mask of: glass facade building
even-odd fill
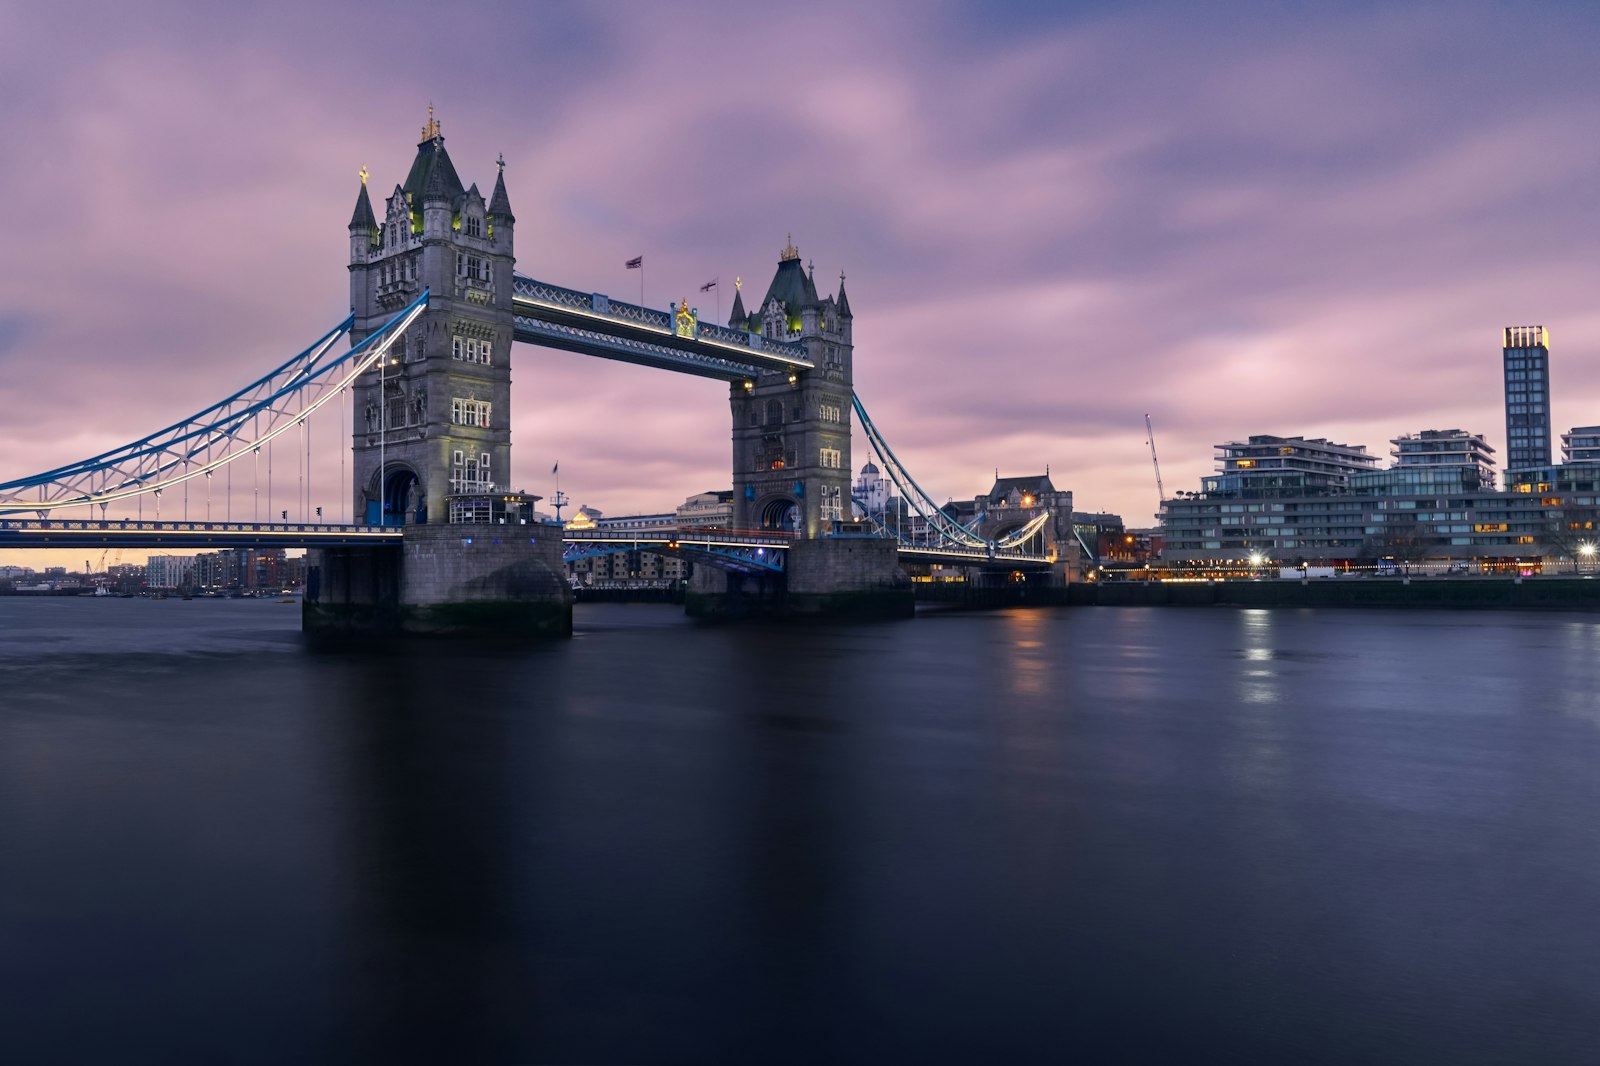
[[[1552,460],[1551,439],[1548,331],[1542,326],[1506,327],[1503,333],[1503,351],[1507,450],[1505,466],[1508,471],[1550,466]]]

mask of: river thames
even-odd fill
[[[315,655],[300,648],[297,603],[0,598],[0,1040],[8,1063],[719,1063],[912,1062],[1593,1063],[1600,1040],[1600,619],[1586,614],[1094,608],[928,615],[911,622],[857,627],[700,628],[667,606],[580,605],[574,640],[515,653],[461,645],[410,645],[382,655]]]

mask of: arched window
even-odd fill
[[[782,424],[784,416],[784,411],[782,402],[775,399],[768,401],[766,408],[766,424],[771,425],[778,425]]]

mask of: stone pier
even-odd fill
[[[785,576],[760,577],[726,573],[698,566],[686,598],[686,612],[694,618],[727,619],[746,617],[822,618],[847,620],[911,618],[915,608],[911,579],[899,568],[895,542],[871,535],[842,535],[796,540],[788,549]]]
[[[406,526],[402,545],[395,547],[328,549],[311,553],[303,615],[303,629],[312,639],[410,634],[508,639],[530,639],[571,636],[572,593],[563,570],[561,529],[553,525],[450,524]]]

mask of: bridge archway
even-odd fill
[[[424,490],[420,477],[410,466],[403,464],[390,464],[383,473],[382,514],[379,513],[380,497],[377,484],[379,474],[375,472],[367,494],[365,519],[368,525],[396,526],[426,523],[428,517]]]
[[[765,502],[760,509],[760,529],[793,533],[798,530],[801,517],[800,508],[794,499],[787,497],[775,497]]]

